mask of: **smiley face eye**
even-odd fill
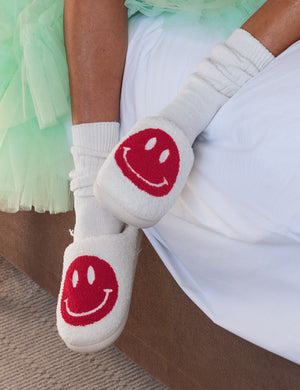
[[[95,279],[95,272],[93,267],[91,266],[88,267],[87,276],[88,282],[91,286],[94,283]]]
[[[76,270],[73,272],[72,279],[72,283],[74,289],[77,285],[79,279],[78,272]]]
[[[157,140],[157,138],[156,137],[152,137],[152,138],[148,140],[145,146],[145,150],[149,150],[153,149],[156,144]]]
[[[159,160],[160,163],[164,163],[167,159],[169,157],[170,153],[169,149],[164,150],[160,155]]]

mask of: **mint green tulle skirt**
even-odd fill
[[[228,35],[236,28],[240,27],[266,0],[126,0],[125,3],[129,10],[129,17],[138,12],[142,13],[147,16],[157,16],[162,14],[166,14],[165,25],[169,27],[177,27],[187,25],[194,23],[201,23],[204,29],[208,31],[213,31],[218,30],[224,35]]]
[[[67,67],[63,35],[63,0],[0,0],[0,175],[0,210],[10,212],[34,209],[39,212],[59,213],[72,209],[73,202],[69,187],[69,173],[73,168],[73,164],[65,124],[70,122],[71,117]],[[192,20],[212,29],[227,29],[231,31],[249,17],[265,1],[259,0],[210,0],[150,0],[146,1],[136,0],[127,0],[125,4],[129,10],[129,17],[139,12],[149,16],[155,16],[165,13],[167,24],[175,26]]]
[[[10,212],[34,209],[39,212],[57,213],[72,209],[73,203],[69,187],[69,171],[74,167],[64,124],[70,117],[70,110],[68,76],[63,36],[63,0],[0,0],[0,161],[0,210]]]

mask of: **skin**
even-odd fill
[[[242,27],[243,29],[249,32],[263,44],[275,56],[277,56],[292,44],[300,39],[300,0],[268,0]]]
[[[64,21],[64,29],[69,75],[71,97],[72,117],[73,124],[103,121],[119,121],[119,109],[121,85],[126,55],[128,39],[127,10],[121,0],[65,0]],[[260,41],[273,54],[277,56],[293,43],[300,39],[300,0],[268,0],[242,27]]]
[[[121,85],[127,49],[128,33],[128,26],[127,9],[120,0],[65,0],[64,11],[64,34],[69,73],[72,115],[72,124],[107,121],[119,121],[119,108]]]

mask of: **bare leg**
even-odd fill
[[[267,47],[274,56],[277,56],[293,43],[300,39],[300,0],[269,0],[241,27],[249,32],[265,46]]]
[[[127,28],[127,9],[124,5],[122,0],[65,0],[64,23],[64,29],[69,75],[73,124],[103,121],[107,122],[119,120],[119,108],[121,84],[127,48],[128,35]]]

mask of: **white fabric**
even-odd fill
[[[252,342],[300,364],[300,126],[300,42],[297,42],[242,88],[218,113],[207,129],[195,143],[195,165],[181,197],[168,215],[156,226],[145,232],[166,265],[183,290],[215,323]],[[218,35],[207,37],[199,26],[162,30],[163,18],[151,19],[140,16],[130,22],[130,42],[123,84],[121,108],[121,137],[125,134],[137,120],[156,113],[175,97],[178,89],[186,83],[189,74],[194,71],[201,59],[209,54],[212,46],[226,38]]]

